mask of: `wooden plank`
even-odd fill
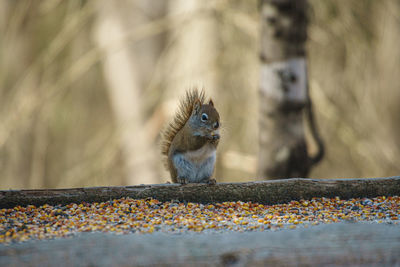
[[[16,190],[8,190],[0,191],[0,208],[10,208],[19,205],[23,206],[30,205],[36,206],[46,204],[50,205],[87,202],[100,202],[122,197],[139,198],[153,198],[163,201],[177,200],[190,202],[205,203],[231,201],[249,201],[267,204],[285,203],[292,200],[309,199],[313,197],[338,197],[345,199],[360,197],[368,197],[400,195],[400,176],[395,177],[359,179],[310,179],[298,178],[279,180],[239,183],[219,183],[215,185],[197,184],[180,185],[176,184],[164,184],[114,187],[97,187],[62,189]]]
[[[0,244],[0,266],[156,266],[296,266],[400,266],[400,232],[398,226],[383,224],[351,223],[335,223],[291,230],[252,232],[243,232],[225,231],[220,234],[197,234],[186,232],[178,234],[156,233],[143,235],[137,234],[118,235],[107,233],[82,233],[72,238],[58,238],[54,240],[34,240],[24,243],[13,243],[5,246]]]

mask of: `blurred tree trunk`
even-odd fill
[[[167,62],[168,67],[165,70],[165,76],[168,86],[168,96],[176,101],[183,96],[185,91],[190,88],[195,86],[200,88],[204,87],[208,96],[215,86],[215,70],[216,38],[214,17],[205,11],[210,4],[209,2],[200,0],[174,0],[169,2],[169,17],[173,20],[178,19],[181,24],[170,33],[170,42],[174,42],[174,46],[171,50]],[[171,110],[172,115],[175,110]],[[182,24],[182,15],[184,15],[183,20]]]
[[[299,177],[306,177],[314,163],[321,160],[322,156],[317,154],[318,158],[310,158],[308,154],[303,121],[303,112],[307,110],[306,116],[311,114],[311,105],[308,94],[305,44],[307,37],[307,0],[261,0],[261,44],[260,58],[261,62],[260,101],[260,133],[259,174],[268,179]]]
[[[95,38],[104,55],[104,59],[102,65],[105,79],[108,86],[111,103],[114,110],[120,138],[120,143],[126,168],[127,178],[127,184],[134,184],[155,183],[159,182],[155,171],[154,164],[155,152],[154,145],[148,134],[144,130],[145,119],[144,108],[141,96],[143,85],[140,69],[148,65],[146,61],[141,61],[133,47],[124,36],[136,25],[130,21],[128,16],[124,16],[128,10],[130,13],[130,17],[136,18],[140,15],[131,14],[142,10],[135,8],[126,8],[132,5],[138,5],[141,0],[134,3],[125,1],[99,1],[98,27]],[[148,50],[147,53],[153,52]]]
[[[169,33],[169,42],[174,44],[171,48],[166,59],[163,76],[167,86],[165,96],[167,104],[164,109],[170,120],[178,107],[178,102],[184,95],[186,90],[195,87],[200,89],[204,88],[207,96],[212,96],[216,83],[215,71],[216,45],[215,18],[211,16],[209,10],[205,11],[212,3],[208,1],[198,0],[174,0],[169,1],[168,14],[173,24],[179,25]]]

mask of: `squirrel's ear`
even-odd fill
[[[198,100],[196,100],[194,104],[193,109],[194,114],[198,114],[200,111],[201,106],[201,102]]]
[[[210,99],[210,100],[208,104],[213,107],[214,107],[214,104],[211,98]]]

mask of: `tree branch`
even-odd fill
[[[45,204],[53,205],[86,202],[100,202],[123,197],[138,198],[153,198],[163,201],[176,200],[190,202],[206,203],[230,201],[248,201],[269,204],[285,203],[292,200],[309,199],[313,197],[326,197],[330,198],[338,196],[343,199],[362,197],[391,196],[400,195],[400,176],[395,177],[362,179],[309,179],[299,178],[280,180],[239,183],[219,183],[215,185],[197,184],[180,185],[176,184],[164,184],[116,187],[99,187],[64,189],[18,190],[12,190],[0,191],[0,208],[10,208],[18,205],[22,206],[31,205],[39,206]]]

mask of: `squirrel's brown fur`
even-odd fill
[[[189,119],[192,113],[194,105],[197,100],[203,105],[205,101],[205,94],[204,89],[200,91],[196,88],[186,91],[186,98],[181,99],[179,109],[176,113],[172,122],[171,121],[162,133],[161,150],[162,154],[165,158],[164,159],[164,164],[168,169],[168,155],[171,144],[174,138],[180,130],[184,127],[186,123]]]

